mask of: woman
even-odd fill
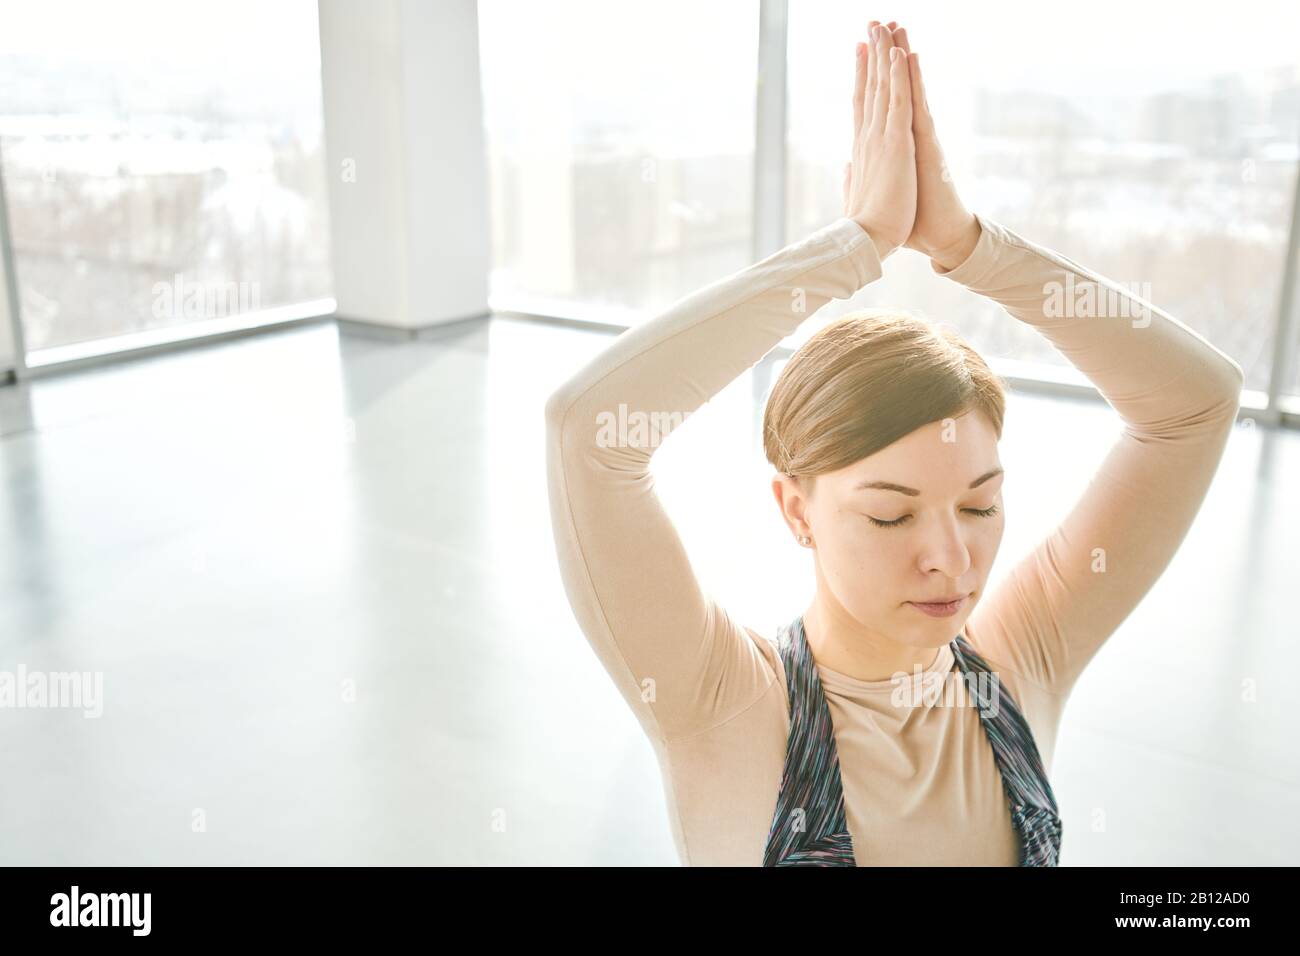
[[[918,64],[902,29],[872,21],[870,39],[857,50],[853,157],[846,169],[843,217],[748,268],[683,298],[648,323],[626,331],[554,393],[547,404],[549,498],[562,577],[579,624],[657,749],[676,847],[687,865],[1056,865],[1063,831],[1048,777],[1061,710],[1082,669],[1161,575],[1197,514],[1234,423],[1244,374],[1236,363],[1177,320],[1087,269],[965,209],[946,175]],[[679,537],[656,496],[649,466],[659,436],[634,429],[617,442],[598,424],[612,415],[679,422],[757,362],[827,301],[847,298],[882,275],[882,262],[902,245],[929,256],[934,273],[1000,303],[1012,317],[1038,330],[1093,382],[1122,420],[1124,429],[1070,515],[986,594],[986,579],[1004,532],[998,440],[1005,401],[1000,381],[962,339],[908,315],[849,314],[814,335],[789,361],[768,398],[763,427],[774,496],[796,541],[812,551],[817,590],[810,606],[772,639],[741,624],[700,589]],[[1092,286],[1100,311],[1060,316],[1060,290]]]

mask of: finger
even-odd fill
[[[853,135],[855,143],[860,134],[864,118],[864,104],[867,74],[866,44],[858,43],[855,50],[856,62],[855,87],[853,98]]]
[[[876,31],[874,20],[866,44],[866,74],[864,90],[864,113],[862,130],[870,127],[874,114],[875,89],[877,80]]]
[[[890,63],[890,52],[892,48],[892,34],[887,29],[879,29],[875,53],[877,61],[876,82],[871,128],[878,132],[882,129],[886,120],[889,103],[891,72]]]
[[[895,21],[890,21],[887,25],[889,30],[893,31],[896,29],[897,25]]]
[[[912,91],[912,104],[913,126],[914,132],[918,132],[921,128],[920,122],[921,120],[919,99],[920,95],[916,75],[915,57],[911,52],[906,28],[899,28],[893,32],[894,43],[903,50],[908,62],[909,83]]]
[[[913,111],[914,123],[918,129],[933,130],[933,119],[928,106],[918,53],[910,53],[908,57],[909,65],[909,76],[913,93]]]
[[[912,122],[912,97],[908,65],[909,57],[899,48],[892,48],[890,70],[891,75],[888,126],[897,133],[910,133]]]

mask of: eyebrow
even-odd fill
[[[853,490],[879,489],[898,492],[910,496],[918,496],[922,493],[916,489],[885,481],[875,481],[869,482],[865,481],[856,485]],[[1004,469],[1000,467],[989,471],[974,480],[968,487],[973,490],[985,482],[999,475],[1004,473]]]

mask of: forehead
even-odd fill
[[[960,417],[928,423],[875,453],[852,464],[836,473],[836,485],[847,491],[861,481],[887,481],[919,489],[925,494],[968,490],[968,483],[988,471],[1000,467],[997,435],[988,419],[981,414],[969,413]]]

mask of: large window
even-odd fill
[[[1228,10],[1207,3],[1145,5],[1104,0],[1066,17],[1058,6],[1026,2],[989,5],[930,1],[893,3],[884,16],[905,26],[926,72],[927,91],[952,173],[968,206],[1140,293],[1212,341],[1244,367],[1247,389],[1267,388],[1300,141],[1300,6],[1248,0]],[[841,176],[850,145],[853,50],[873,12],[850,0],[790,4],[789,239],[795,238],[841,215]],[[930,275],[928,262],[911,252],[900,253],[872,298],[954,324],[986,355],[1063,365],[1066,361],[1041,337],[988,303]]]
[[[188,2],[137,0],[129,4],[47,0],[13,9],[0,32],[0,143],[26,348],[33,351],[194,323],[213,323],[270,308],[326,298],[331,294],[321,112],[319,49],[315,0]]]
[[[664,1],[652,5],[571,0],[537,3],[520,0],[480,0],[479,14],[495,264],[490,285],[492,307],[631,324],[702,285],[751,264],[758,7],[752,0]]]

